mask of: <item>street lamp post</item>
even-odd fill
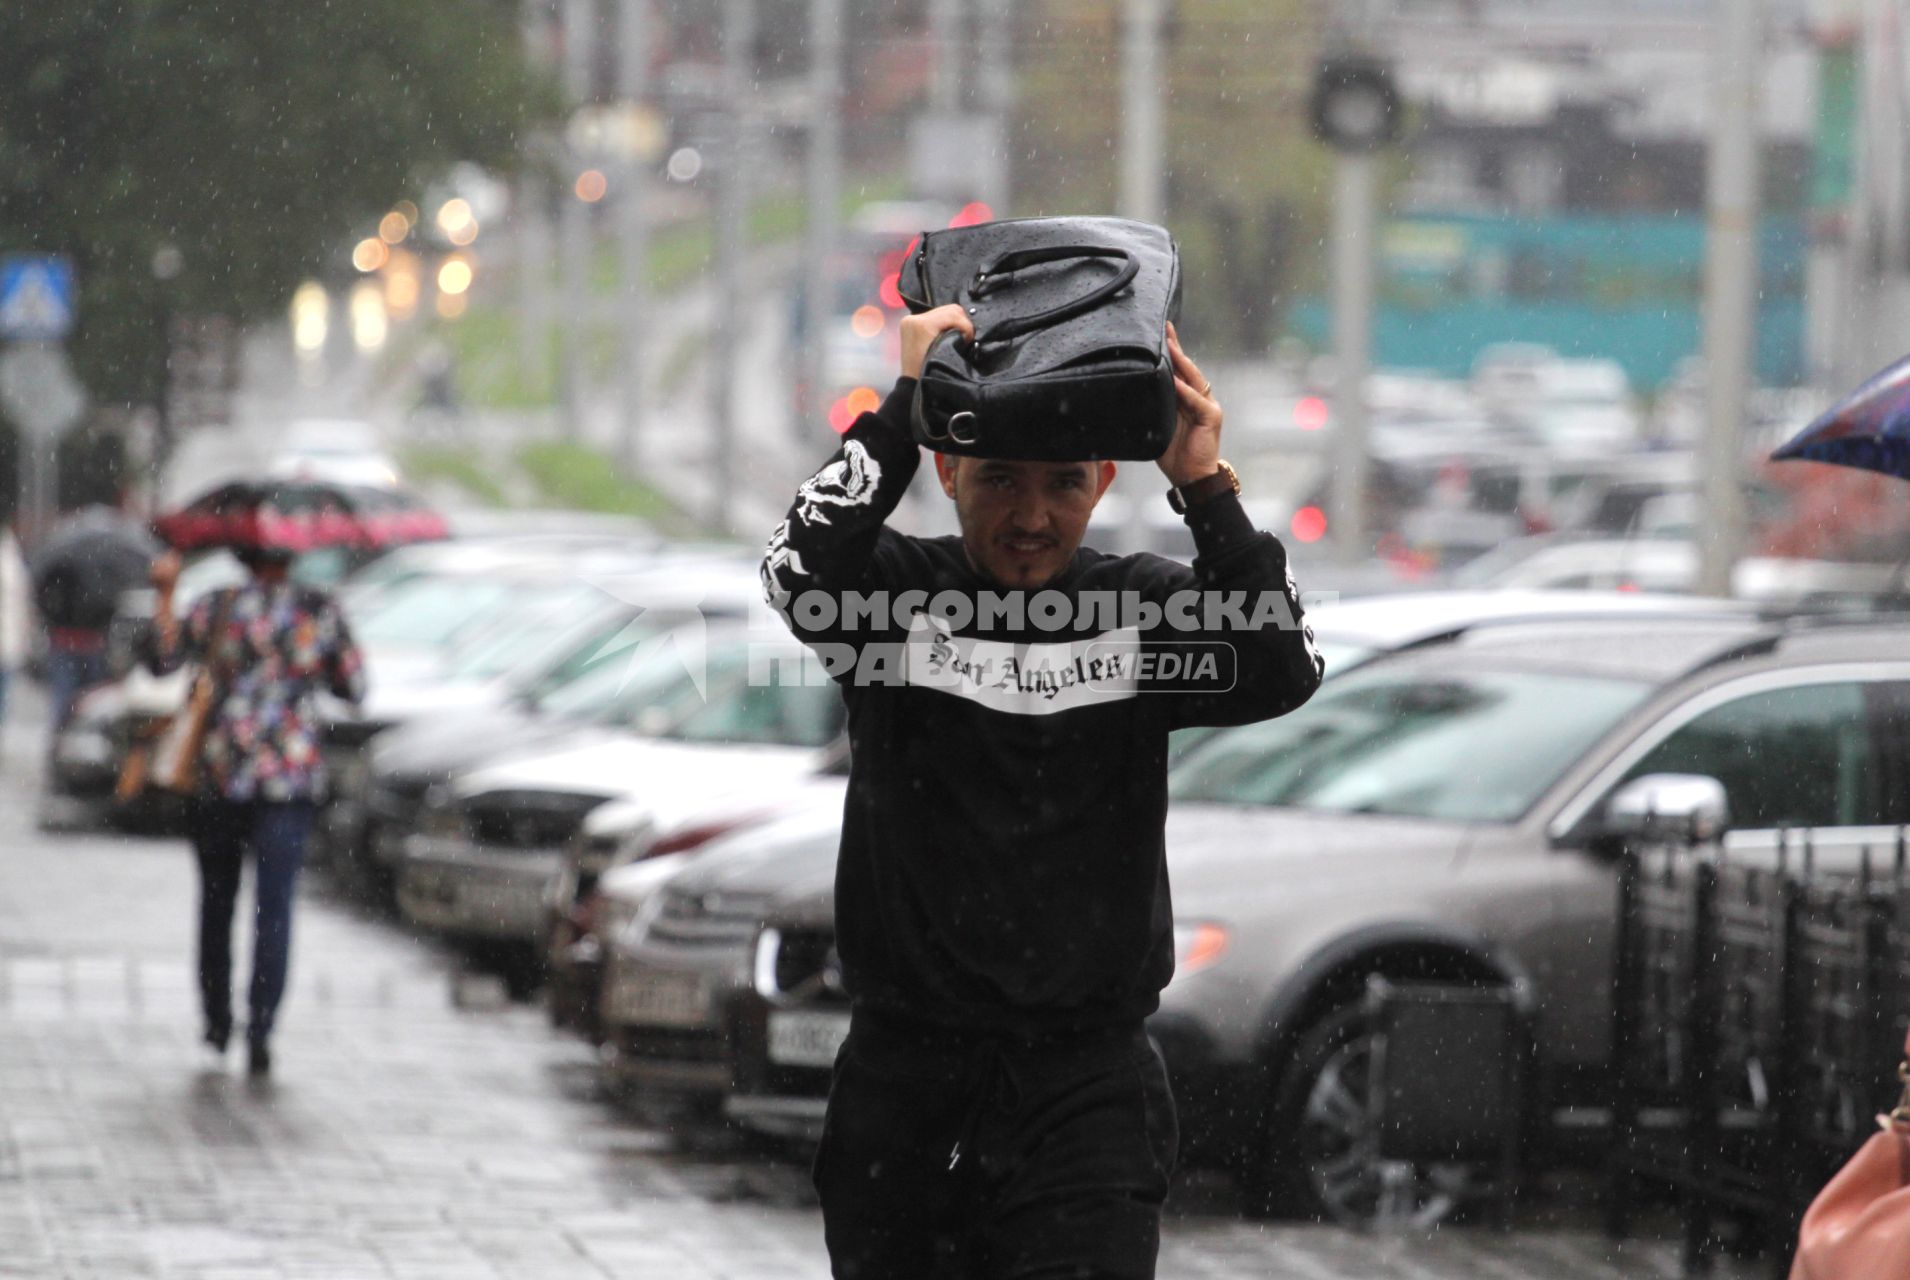
[[[169,457],[173,447],[172,386],[174,307],[174,284],[185,268],[183,253],[174,245],[165,242],[156,249],[151,260],[151,273],[155,283],[155,318],[159,333],[159,363],[152,389],[152,401],[154,428],[153,470],[155,477]]]
[[[1760,0],[1730,0],[1718,7],[1714,54],[1714,115],[1708,152],[1704,324],[1706,403],[1697,589],[1702,594],[1727,597],[1732,594],[1734,570],[1744,539],[1745,513],[1742,492],[1742,440],[1749,388],[1753,378],[1758,287],[1757,228],[1759,169],[1759,67],[1762,51],[1762,17]]]
[[[627,124],[620,170],[623,188],[618,195],[618,219],[622,269],[622,399],[618,457],[626,474],[634,474],[640,464],[644,423],[645,376],[651,301],[648,286],[648,213],[645,204],[650,159],[641,143],[641,99],[647,90],[651,43],[648,0],[621,0],[619,36],[619,90]]]
[[[1369,553],[1367,498],[1370,471],[1365,388],[1369,369],[1375,272],[1376,172],[1379,152],[1397,137],[1400,102],[1387,64],[1368,55],[1343,55],[1325,59],[1315,80],[1310,111],[1314,134],[1335,150],[1335,196],[1332,227],[1333,350],[1336,370],[1332,409],[1333,463],[1329,525],[1341,561],[1355,563]]]

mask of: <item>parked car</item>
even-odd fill
[[[1471,385],[1481,404],[1495,417],[1521,424],[1562,455],[1595,456],[1635,448],[1640,442],[1641,421],[1633,404],[1629,380],[1621,365],[1608,359],[1562,357],[1549,348],[1537,344],[1508,342],[1489,345],[1475,359]]]
[[[1694,543],[1666,539],[1612,540],[1530,539],[1508,545],[1466,567],[1456,578],[1456,586],[1487,589],[1600,590],[1676,593],[1696,590],[1699,556]],[[1770,557],[1748,557],[1739,561],[1733,575],[1733,594],[1740,599],[1781,608],[1860,606],[1888,592],[1896,575],[1892,565],[1836,562]]]
[[[1327,686],[1299,713],[1216,737],[1175,771],[1168,834],[1181,965],[1151,1026],[1175,1077],[1192,1152],[1232,1162],[1258,1205],[1360,1215],[1405,1186],[1434,1218],[1463,1198],[1476,1171],[1461,1167],[1384,1165],[1369,1157],[1365,1121],[1342,1108],[1360,1089],[1371,1044],[1357,1007],[1367,975],[1508,985],[1527,1010],[1549,1107],[1592,1098],[1607,1061],[1615,884],[1603,816],[1614,792],[1641,776],[1704,773],[1724,782],[1741,828],[1866,826],[1910,817],[1910,795],[1885,764],[1910,747],[1910,720],[1888,710],[1910,694],[1902,623],[1797,625],[1726,620],[1552,624],[1489,630],[1375,663]]]
[[[711,1114],[734,1098],[743,1073],[744,1026],[767,1021],[755,1011],[753,957],[759,952],[763,923],[790,897],[809,897],[832,886],[842,813],[841,787],[829,798],[819,798],[780,818],[716,840],[658,884],[642,881],[606,884],[603,930],[606,960],[601,1009],[604,1034],[604,1060],[614,1080],[659,1102]],[[753,1089],[752,1096],[772,1095],[771,1112],[790,1098],[814,1100],[813,1080],[792,1092]],[[824,892],[821,912],[829,920],[829,894]]]
[[[609,877],[628,864],[666,859],[676,864],[715,847],[736,833],[798,815],[819,814],[839,820],[845,796],[849,759],[846,737],[830,747],[815,772],[784,783],[723,794],[712,800],[697,793],[672,798],[614,802],[592,812],[566,851],[566,864],[553,888],[547,960],[548,1004],[554,1025],[580,1030],[596,1043],[606,1038],[602,993],[610,945],[602,929],[607,921],[630,914],[623,893],[648,892],[649,876],[610,882]],[[630,963],[641,968],[641,956]]]
[[[385,449],[374,426],[360,420],[310,419],[292,422],[282,433],[278,449],[268,466],[271,475],[302,480],[317,480],[377,487],[396,486],[400,480],[400,467]]]
[[[591,811],[617,798],[667,805],[759,788],[814,772],[843,728],[843,700],[817,660],[784,632],[736,627],[710,630],[700,656],[665,647],[651,650],[592,732],[544,753],[486,765],[426,792],[417,830],[407,838],[398,880],[398,902],[406,917],[422,927],[469,939],[501,942],[540,956],[545,945],[552,887],[566,869],[566,847]]]
[[[419,673],[406,683],[375,691],[358,716],[328,725],[327,749],[333,756],[336,796],[325,812],[326,846],[376,887],[388,887],[427,787],[490,760],[542,749],[617,701],[628,676],[626,665],[642,647],[691,622],[736,622],[761,596],[755,572],[720,561],[699,561],[594,578],[580,585],[578,599],[552,615],[528,614],[519,625],[498,629],[447,656],[431,679]]]

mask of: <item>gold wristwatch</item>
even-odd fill
[[[1184,514],[1191,506],[1226,493],[1239,495],[1241,488],[1237,473],[1227,461],[1219,460],[1216,473],[1180,487],[1168,489],[1167,498],[1174,511]]]

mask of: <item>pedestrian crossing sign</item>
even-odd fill
[[[58,341],[66,336],[74,322],[75,286],[71,261],[64,257],[40,255],[10,255],[0,259],[0,339],[27,341]]]

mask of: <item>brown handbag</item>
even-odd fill
[[[184,706],[159,728],[134,744],[124,763],[114,792],[118,802],[129,803],[148,791],[190,796],[197,788],[201,749],[213,714],[223,697],[223,675],[209,656],[194,669]],[[234,592],[228,592],[216,613],[209,632],[208,651],[214,649],[225,631]]]
[[[1904,1095],[1893,1112],[1878,1117],[1880,1132],[1872,1135],[1814,1199],[1801,1224],[1798,1247],[1790,1273],[1791,1280],[1899,1280],[1910,1275],[1910,1039],[1906,1038],[1906,1061],[1898,1070],[1905,1083]]]

